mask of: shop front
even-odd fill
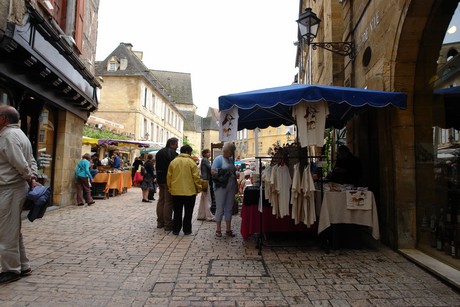
[[[34,7],[26,5],[18,5],[16,14],[23,17],[23,23],[15,23],[0,17],[0,86],[0,103],[15,107],[20,112],[20,127],[30,139],[38,165],[39,181],[46,186],[51,186],[53,191],[53,204],[58,205],[66,205],[74,203],[73,170],[80,157],[82,130],[85,122],[92,111],[96,110],[98,105],[97,94],[100,85],[83,63],[79,56],[69,44]]]

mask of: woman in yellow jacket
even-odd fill
[[[167,178],[167,186],[173,200],[173,210],[174,214],[173,221],[173,234],[177,236],[182,228],[185,236],[192,234],[192,218],[196,196],[202,189],[200,176],[198,168],[195,162],[191,156],[192,150],[191,146],[185,145],[180,148],[180,155],[173,159],[168,167]],[[182,219],[182,213],[184,210],[184,216]]]

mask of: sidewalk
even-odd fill
[[[127,193],[105,200],[97,200],[95,205],[88,207],[69,206],[47,212],[43,219],[32,222],[23,220],[23,232],[27,251],[34,271],[33,275],[0,287],[0,306],[7,306],[460,306],[460,295],[449,287],[399,254],[380,244],[365,250],[338,250],[327,254],[314,244],[309,244],[290,247],[264,247],[260,256],[253,240],[243,241],[239,234],[240,216],[234,216],[233,226],[238,236],[234,238],[226,237],[218,238],[214,237],[215,223],[193,219],[193,236],[175,235],[162,229],[156,229],[155,210],[156,201],[152,203],[142,203],[140,188],[131,188]]]

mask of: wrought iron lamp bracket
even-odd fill
[[[337,54],[344,56],[348,56],[351,58],[349,59],[354,59],[354,48],[353,43],[349,42],[324,42],[314,43],[312,42],[307,40],[307,44],[311,46],[313,50],[315,50],[319,47],[330,51]]]

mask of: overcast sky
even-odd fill
[[[297,38],[298,0],[129,0],[101,0],[99,10],[98,40],[96,56],[97,60],[104,60],[121,42],[133,44],[133,50],[144,52],[143,59],[145,65],[151,69],[191,73],[194,104],[198,106],[198,114],[204,117],[209,106],[218,108],[218,96],[245,91],[291,84],[297,71],[295,64],[296,49],[293,43]]]
[[[451,21],[446,34],[444,38],[444,43],[449,43],[456,42],[460,41],[460,10],[458,6]]]

